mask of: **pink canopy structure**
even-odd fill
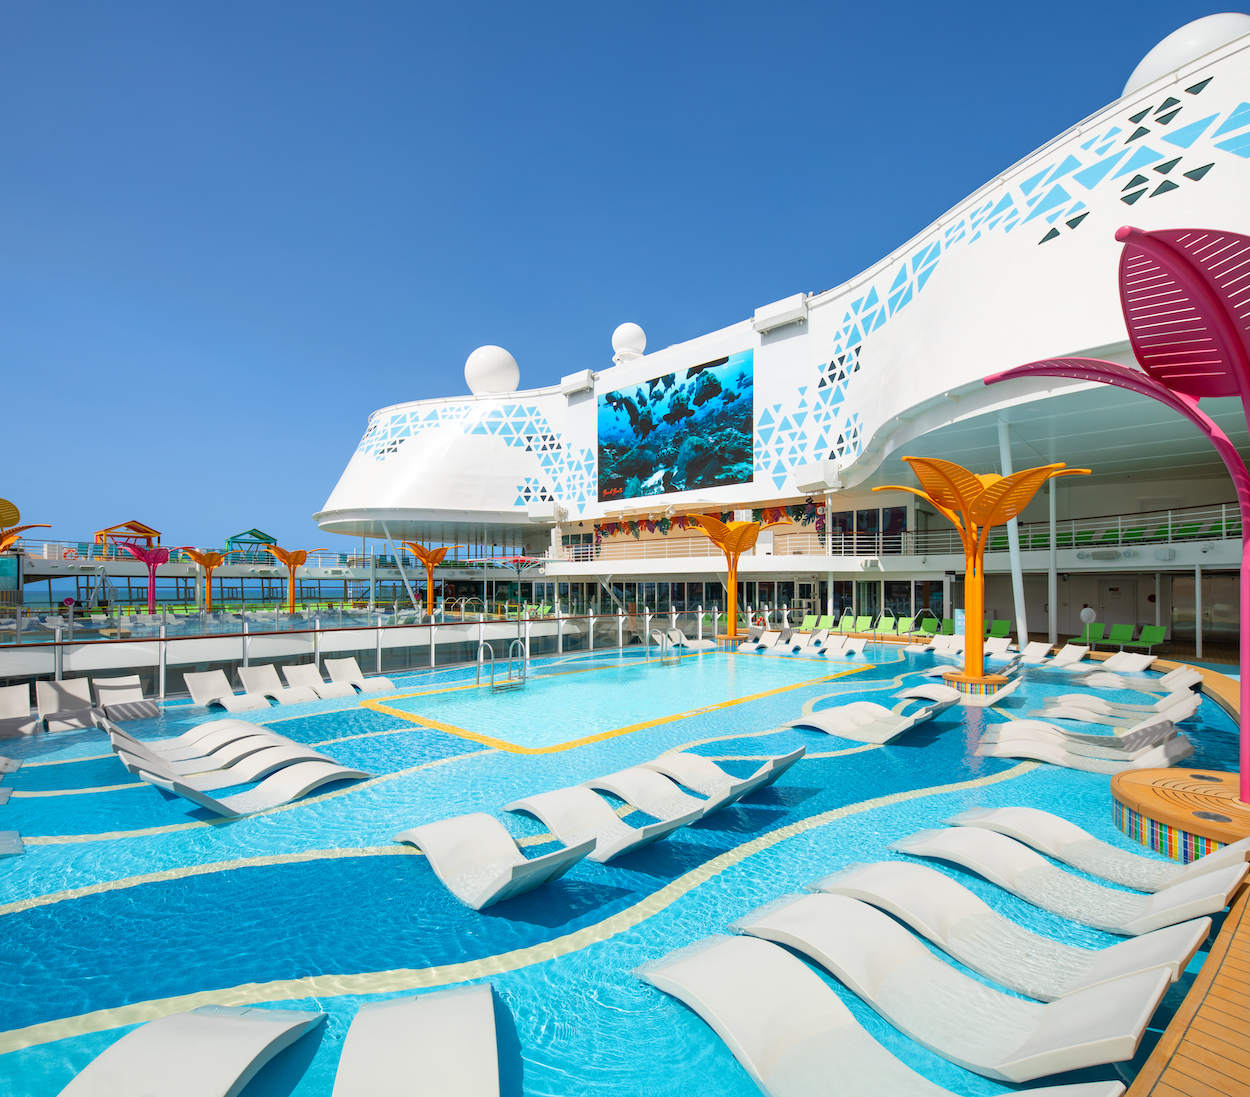
[[[1239,397],[1250,425],[1250,237],[1220,230],[1178,229],[1147,232],[1124,226],[1115,235],[1124,246],[1118,271],[1121,303],[1133,351],[1142,371],[1098,359],[1058,358],[1035,362],[986,377],[986,385],[1022,377],[1061,376],[1113,385],[1155,398],[1190,420],[1212,442],[1232,477],[1241,510],[1243,539],[1240,582],[1240,800],[1250,805],[1250,571],[1250,474],[1229,438],[1197,405],[1203,397]]]
[[[126,551],[146,566],[148,573],[147,608],[149,614],[154,614],[156,606],[156,571],[159,566],[168,562],[170,555],[169,549],[161,547],[152,547],[144,548],[130,542],[118,541],[117,546]]]

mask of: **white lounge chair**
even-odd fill
[[[702,814],[707,815],[773,783],[792,766],[805,755],[806,747],[801,747],[787,755],[771,757],[749,777],[739,779],[726,772],[709,759],[697,754],[682,752],[664,755],[643,765],[700,794],[709,798]]]
[[[1163,744],[1177,738],[1176,730],[1169,720],[1163,719],[1130,737],[1113,735],[1101,736],[1071,735],[1059,726],[1038,720],[1024,719],[994,725],[986,731],[981,740],[982,745],[1028,741],[1053,745],[1069,753],[1083,757],[1123,762],[1132,762]]]
[[[998,740],[983,737],[975,753],[981,757],[1024,758],[1082,771],[1110,775],[1129,769],[1168,768],[1193,755],[1194,747],[1186,736],[1178,735],[1172,739],[1133,758],[1094,758],[1037,738],[1005,738]]]
[[[594,837],[531,860],[523,855],[512,837],[498,820],[486,813],[474,813],[408,829],[396,835],[394,840],[414,844],[425,853],[435,873],[453,894],[471,909],[480,910],[495,903],[524,893],[562,876],[578,862],[594,850],[596,843]]]
[[[1157,679],[1129,676],[1111,672],[1095,671],[1081,677],[1082,684],[1102,689],[1135,690],[1143,692],[1154,692],[1163,687],[1173,692],[1200,687],[1203,681],[1203,674],[1194,668],[1187,666],[1181,666]]]
[[[31,714],[31,698],[29,684],[23,684],[0,688],[0,738],[8,738],[33,733],[38,729],[39,717]]]
[[[1010,650],[1012,642],[1011,637],[988,637],[983,640],[983,650],[985,655],[995,658],[1008,659],[1012,654]]]
[[[20,837],[19,831],[10,830],[8,831],[0,831],[0,857],[5,856],[22,855],[25,851],[25,847]]]
[[[869,638],[863,637],[846,637],[840,647],[836,651],[827,650],[825,655],[839,658],[863,654]]]
[[[226,769],[254,753],[277,746],[299,746],[290,740],[269,732],[232,740],[208,754],[189,754],[179,750],[177,759],[154,751],[146,744],[112,725],[108,728],[113,750],[120,755],[124,752],[134,759],[153,763],[145,768],[160,773],[167,771],[179,776]]]
[[[697,652],[712,651],[716,649],[716,641],[708,640],[689,639],[681,629],[673,627],[669,629],[667,633],[671,646],[680,647]]]
[[[819,629],[807,634],[795,633],[793,639],[791,650],[791,654],[806,656],[815,656],[824,654],[829,642],[829,629]],[[839,649],[844,645],[844,637],[841,642],[837,645]]]
[[[951,701],[936,701],[921,707],[909,715],[900,715],[875,702],[858,701],[814,712],[786,722],[781,727],[804,727],[857,742],[887,744],[919,724],[932,718],[957,702]]]
[[[772,656],[789,656],[793,654],[793,648],[798,644],[802,643],[802,638],[797,631],[790,628],[783,628],[777,642],[770,648],[761,653]]]
[[[397,688],[391,680],[380,675],[367,679],[360,670],[355,657],[338,659],[324,658],[324,666],[332,682],[342,682],[350,684],[362,692],[370,693],[377,692],[394,692]]]
[[[1162,858],[1149,858],[1117,847],[1097,839],[1070,821],[1040,809],[1025,807],[1005,808],[968,810],[944,821],[947,825],[977,827],[1006,835],[1086,873],[1144,892],[1158,892],[1209,872],[1250,859],[1250,837],[1231,843],[1184,866]]]
[[[1021,652],[1021,661],[1028,665],[1039,665],[1046,661],[1050,653],[1051,645],[1046,642],[1029,642]]]
[[[235,1097],[268,1060],[322,1022],[328,1014],[320,1012],[209,1005],[188,1012],[166,1015],[134,1029],[104,1050],[61,1091],[61,1097],[109,1097],[127,1095],[150,1097]]]
[[[956,863],[1035,905],[1076,922],[1130,937],[1222,910],[1250,866],[1242,863],[1215,870],[1150,896],[1110,889],[1063,871],[1026,846],[1003,835],[977,828],[955,827],[942,830],[925,830],[894,843],[892,849],[912,856],[938,858]]]
[[[100,713],[91,705],[90,684],[88,678],[77,678],[60,681],[35,681],[36,704],[39,721],[43,723],[48,731],[76,730],[96,727]]]
[[[1178,722],[1171,714],[1170,710],[1183,709],[1187,715],[1179,718],[1185,719],[1197,709],[1189,707],[1198,703],[1198,696],[1187,689],[1168,694],[1151,704],[1136,704],[1115,702],[1087,693],[1072,693],[1044,698],[1045,704],[1069,705],[1095,712],[1121,715],[1132,714],[1135,720],[1141,718],[1141,714],[1166,713],[1173,722]]]
[[[656,771],[640,766],[635,766],[583,783],[584,787],[606,791],[647,814],[661,820],[671,820],[697,810],[702,815],[709,806],[711,801],[699,800],[682,793],[676,784]]]
[[[1090,651],[1089,646],[1070,643],[1065,643],[1052,658],[1046,659],[1040,664],[1048,669],[1070,670],[1080,665]],[[1081,669],[1086,670],[1090,669],[1090,664],[1085,664]]]
[[[204,740],[221,732],[230,732],[237,738],[247,735],[260,733],[268,730],[264,724],[230,718],[202,722],[181,735],[155,740],[144,740],[145,745],[161,754],[166,754],[198,745]],[[208,753],[207,749],[201,753]]]
[[[1047,729],[1071,742],[1083,742],[1098,746],[1114,746],[1125,751],[1134,751],[1143,746],[1156,746],[1173,738],[1177,732],[1171,720],[1165,714],[1151,714],[1129,727],[1104,733],[1083,732],[1071,727],[1029,719],[1022,719],[1012,722],[1012,727]]]
[[[1119,727],[1124,725],[1126,721],[1135,722],[1141,719],[1143,712],[1157,712],[1175,724],[1192,718],[1200,708],[1202,698],[1190,692],[1174,695],[1163,709],[1152,706],[1142,708],[1112,705],[1099,698],[1076,695],[1065,695],[1068,699],[1058,704],[1046,706],[1029,714],[1049,719],[1064,719]]]
[[[350,682],[325,682],[313,664],[284,665],[282,672],[289,686],[293,688],[308,688],[320,699],[356,697],[356,688]]]
[[[318,696],[311,688],[305,687],[283,688],[277,674],[276,670],[272,664],[259,665],[238,668],[238,674],[247,694],[271,698],[281,705],[304,703],[318,700]]]
[[[829,986],[803,962],[780,947],[755,937],[711,937],[639,968],[635,976],[683,1002],[712,1028],[761,1090],[770,1097],[956,1097],[953,1093],[909,1068],[869,1035]],[[1017,1091],[1035,1097],[1119,1097],[1125,1087],[1114,1081],[1070,1086],[1036,1088]]]
[[[416,1092],[433,1095],[454,1094],[458,1097],[499,1097],[499,1078],[493,996],[489,982],[361,1005],[354,1018],[343,1044],[331,1097],[409,1097]]]
[[[993,911],[984,901],[953,879],[928,866],[899,861],[851,865],[810,885],[807,890],[849,896],[887,911],[966,966],[1004,987],[1043,1001],[1051,1001],[1125,975],[1163,966],[1167,967],[1175,983],[1210,932],[1211,919],[1199,918],[1126,940],[1101,950],[1076,947],[1035,933]]]
[[[144,698],[141,680],[138,675],[90,680],[95,693],[97,707],[103,710],[108,719],[115,721],[125,721],[160,717],[160,707],[157,701]]]
[[[880,910],[845,895],[816,894],[782,900],[747,915],[734,926],[739,931],[794,948],[818,962],[897,1028],[934,1053],[983,1076],[1010,1082],[1023,1082],[1051,1074],[1131,1059],[1154,1011],[1172,981],[1169,968],[1156,968],[1123,976],[1072,993],[1049,1004],[1033,1003],[991,988],[937,958],[922,942]]]
[[[1134,674],[1148,669],[1156,659],[1154,655],[1120,651],[1110,655],[1107,659],[1102,661],[1099,668],[1103,671]]]
[[[504,809],[511,812],[525,812],[541,820],[566,847],[574,847],[593,837],[597,843],[587,859],[602,863],[663,838],[674,830],[698,820],[704,812],[695,809],[687,814],[637,828],[632,827],[622,821],[604,799],[588,788],[579,785],[530,796],[506,805]]]
[[[258,812],[289,803],[326,784],[346,780],[368,778],[371,774],[328,762],[308,761],[288,766],[263,780],[253,788],[221,800],[216,800],[189,786],[180,779],[172,780],[147,772],[138,774],[145,780],[183,797],[217,814],[228,817]]]
[[[272,745],[250,754],[227,768],[208,768],[188,773],[180,773],[151,759],[134,755],[124,750],[118,752],[119,758],[130,772],[143,778],[146,773],[166,781],[177,781],[192,789],[201,792],[254,783],[289,766],[302,762],[334,762],[330,758],[307,747],[295,745]]]
[[[219,705],[229,711],[234,712],[270,708],[268,700],[262,696],[248,694],[236,695],[231,688],[223,671],[219,669],[214,671],[202,672],[185,672],[183,678],[194,704],[207,707]]]
[[[756,641],[747,640],[738,644],[737,651],[747,653],[762,653],[771,649],[777,644],[783,634],[779,631],[765,630]]]

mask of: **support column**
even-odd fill
[[[943,619],[953,619],[953,614],[951,584],[951,575],[943,575]]]
[[[827,578],[826,615],[832,619],[834,615],[834,572],[828,572]],[[826,509],[826,538],[828,541],[828,512]]]
[[[1155,572],[1155,594],[1154,611],[1155,619],[1154,623],[1157,628],[1161,623],[1161,572]]]
[[[1007,524],[1012,581],[1016,618],[1017,643],[1021,648],[1028,643],[1028,632],[1026,606],[1020,557],[1018,521],[1014,517]],[[998,430],[1002,475],[1007,476],[1013,472],[1010,449],[1008,425],[1000,419],[998,423]],[[974,627],[983,628],[983,621],[977,621]]]
[[[419,607],[405,571],[402,564],[402,559],[397,550],[389,531],[387,524],[383,521],[382,526],[403,582],[409,596],[412,605],[414,609],[419,609]]]
[[[1052,479],[1048,482],[1049,522],[1048,614],[1048,642],[1053,646],[1057,645],[1058,639],[1057,621],[1058,617],[1057,536],[1056,480]],[[1019,647],[1022,652],[1028,638],[1019,639]]]
[[[1195,658],[1200,660],[1203,656],[1203,639],[1202,616],[1203,611],[1202,594],[1202,570],[1201,565],[1195,565]]]

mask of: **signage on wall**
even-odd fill
[[[598,396],[598,497],[601,502],[752,482],[753,476],[753,351],[749,350],[668,374]]]

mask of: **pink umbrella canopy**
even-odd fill
[[[169,549],[160,546],[149,548],[141,547],[129,542],[116,542],[117,545],[128,552],[147,567],[148,575],[147,608],[149,614],[155,613],[156,603],[156,571],[159,566],[168,562],[170,555]]]

